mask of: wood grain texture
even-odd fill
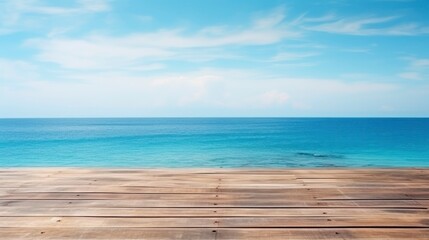
[[[429,169],[232,169],[113,169],[79,168],[0,168],[0,239],[429,239]]]

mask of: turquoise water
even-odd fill
[[[23,166],[81,166],[104,167],[372,167],[429,166],[429,118],[405,119],[401,118],[180,118],[120,118],[116,119],[0,119],[0,167]]]

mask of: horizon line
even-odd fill
[[[412,118],[419,119],[429,118],[429,116],[123,116],[119,117],[115,116],[109,117],[104,116],[98,117],[73,116],[71,117],[0,117],[0,120],[15,119],[193,119],[191,118],[198,119],[207,119],[212,118],[212,119],[216,118],[221,119],[249,119],[254,118],[252,119],[258,118],[262,119],[277,118],[288,118],[292,119],[295,118],[320,119],[345,118],[343,119],[352,118],[358,118],[362,119],[367,118],[380,119],[384,118],[385,119],[391,118],[392,119],[397,118],[395,119],[406,118],[410,119]]]

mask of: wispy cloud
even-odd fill
[[[318,52],[281,52],[279,53],[278,53],[269,60],[272,62],[281,62],[294,61],[301,60],[312,57],[320,55],[320,53]]]
[[[403,72],[399,74],[399,77],[406,79],[415,80],[421,80],[422,78],[420,73],[416,72]]]
[[[15,0],[6,0],[6,6],[8,6],[7,12],[14,12],[15,16],[18,17],[23,14],[30,14],[53,15],[59,15],[78,14],[94,12],[102,12],[110,10],[110,6],[106,0],[75,0],[75,6],[67,7],[55,6],[47,5],[43,4],[43,1],[33,0],[13,1]]]
[[[172,56],[173,52],[160,48],[156,48],[142,44],[126,44],[115,39],[102,38],[76,39],[69,39],[56,38],[52,39],[45,39],[31,40],[27,42],[27,46],[33,46],[39,49],[38,60],[55,63],[65,68],[69,68],[89,70],[131,67],[142,64],[138,60],[147,59],[155,60],[164,57]]]
[[[346,48],[344,49],[339,49],[340,51],[352,53],[369,53],[371,50],[371,48]]]
[[[327,21],[321,24],[306,25],[308,26],[303,27],[308,30],[340,34],[364,36],[376,35],[405,36],[409,36],[425,34],[429,34],[429,27],[420,25],[415,23],[397,23],[395,20],[401,19],[401,16],[387,16],[385,17],[372,17],[350,18],[343,18]]]
[[[269,106],[284,105],[285,105],[289,99],[290,98],[289,94],[286,93],[278,90],[271,90],[261,94],[259,97],[259,105],[271,107]]]
[[[295,19],[293,22],[296,25],[300,25],[306,23],[321,23],[325,22],[332,21],[336,20],[336,16],[333,14],[332,13],[317,17],[309,17],[307,14],[309,13],[304,13]]]
[[[5,83],[4,87],[5,86],[12,85],[16,85],[24,81],[28,81],[35,80],[39,78],[39,73],[38,75],[37,67],[33,64],[25,61],[2,58],[0,58],[0,83]]]
[[[273,27],[281,23],[285,18],[285,10],[284,6],[280,6],[275,9],[269,14],[266,16],[258,18],[254,20],[254,28],[259,28],[264,29]]]
[[[75,0],[73,6],[58,6],[47,4],[41,0],[23,0],[19,1],[11,0],[0,1],[0,34],[7,34],[23,30],[23,29],[28,30],[38,27],[47,23],[51,24],[60,20],[62,20],[58,17],[77,17],[77,15],[90,14],[109,11],[110,7],[108,0]],[[57,3],[61,3],[59,0]]]
[[[275,44],[287,39],[292,39],[300,37],[300,32],[292,29],[283,22],[284,16],[281,10],[277,9],[267,16],[254,20],[250,26],[243,28],[230,28],[215,26],[208,26],[190,34],[181,29],[158,30],[152,32],[136,33],[123,36],[92,35],[80,38],[63,38],[57,37],[33,39],[26,42],[26,46],[34,47],[39,50],[38,59],[42,61],[52,62],[66,68],[94,69],[129,66],[140,64],[145,61],[152,61],[178,59],[187,60],[189,55],[193,56],[197,59],[215,59],[228,58],[232,54],[214,54],[211,49],[232,47],[259,46]],[[212,52],[208,58],[206,52]]]
[[[429,68],[429,59],[417,59],[413,58],[415,59],[411,59],[411,67],[417,68],[422,69],[420,68],[427,69]]]
[[[404,79],[415,80],[429,80],[429,59],[419,58],[409,57],[405,57],[407,58],[402,58],[407,61],[407,65],[404,72],[399,73],[398,76]]]
[[[286,115],[291,112],[309,114],[316,109],[321,112],[347,109],[349,105],[363,102],[361,96],[365,93],[366,109],[379,109],[374,100],[383,95],[395,92],[397,88],[394,84],[384,83],[374,83],[366,81],[349,82],[338,79],[319,79],[276,77],[268,78],[264,74],[257,71],[245,70],[231,70],[219,68],[220,69],[202,69],[195,71],[179,73],[165,73],[155,76],[133,76],[119,72],[80,73],[68,74],[68,79],[73,77],[74,81],[31,81],[26,83],[26,87],[13,91],[5,89],[0,96],[0,107],[6,101],[16,101],[18,109],[26,105],[30,105],[37,109],[41,106],[58,115],[67,116],[76,112],[90,116],[134,115],[137,113],[143,116],[171,114],[180,116],[184,111],[193,116],[198,116],[203,108],[205,113],[210,112],[215,113],[220,109],[225,113],[233,115],[255,115],[265,114]],[[72,109],[76,105],[80,109]]]
[[[25,31],[2,38],[0,62],[0,115],[19,115],[19,108],[33,116],[68,116],[76,114],[90,116],[129,116],[138,114],[143,116],[174,115],[198,116],[203,114],[238,116],[307,115],[363,115],[393,108],[393,114],[428,100],[429,60],[426,51],[418,49],[428,35],[415,37],[429,32],[424,19],[400,15],[403,11],[380,11],[376,14],[362,16],[359,8],[349,10],[353,4],[343,0],[339,8],[346,6],[345,12],[323,14],[318,16],[308,11],[307,5],[293,4],[299,9],[287,9],[283,6],[272,9],[254,9],[224,20],[221,14],[212,19],[190,14],[183,17],[178,11],[142,11],[125,11],[125,7],[135,2],[91,1],[71,1],[66,2],[35,0],[28,1],[0,0],[0,34]],[[408,56],[419,56],[399,60],[392,57],[406,39],[411,39],[420,45],[400,48],[402,52],[410,51]],[[404,67],[391,76],[398,61],[405,61]],[[428,107],[422,103],[420,113],[428,113]],[[115,11],[118,6],[125,12]],[[413,82],[400,79],[419,80]],[[357,54],[370,52],[371,55]]]

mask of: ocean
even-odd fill
[[[0,167],[122,167],[129,168],[152,167],[287,167],[293,168],[301,167],[429,167],[429,118],[94,118],[88,119],[70,118],[68,119],[0,119]]]

